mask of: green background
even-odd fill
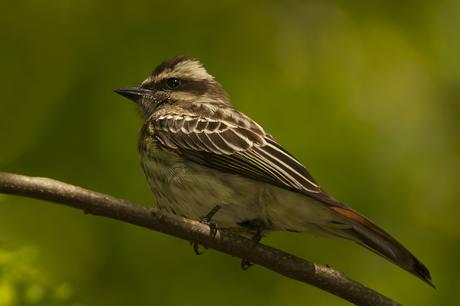
[[[140,169],[136,146],[141,120],[133,104],[112,92],[113,88],[137,84],[162,60],[184,53],[201,59],[207,68],[227,89],[235,106],[262,124],[281,144],[301,160],[326,190],[385,228],[407,246],[430,268],[437,291],[432,289],[408,273],[352,243],[289,233],[276,233],[264,242],[311,260],[332,266],[406,305],[452,305],[459,299],[460,217],[460,1],[453,1],[160,1],[98,1],[88,0],[0,1],[0,170],[51,177],[149,205],[155,205]],[[0,305],[254,305],[344,305],[348,303],[315,288],[286,278],[257,266],[244,273],[239,267],[239,260],[210,250],[196,257],[187,242],[123,223],[87,215],[72,209],[33,200],[0,195]]]

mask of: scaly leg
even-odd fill
[[[261,228],[258,228],[256,232],[252,238],[252,240],[254,243],[254,247],[261,241],[262,237],[262,232]],[[241,261],[241,268],[244,270],[246,270],[250,268],[250,267],[254,265],[254,263],[251,263],[248,259],[244,258]]]
[[[212,218],[220,209],[220,205],[216,205],[209,213],[200,219],[200,223],[208,225],[210,229],[210,237],[215,238],[217,231],[217,224],[211,222]],[[204,251],[199,251],[199,244],[196,242],[191,241],[191,244],[194,250],[195,254],[200,255],[204,253]]]

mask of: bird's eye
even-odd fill
[[[180,84],[180,80],[177,78],[171,78],[167,79],[166,83],[168,87],[168,88],[173,89],[177,88]]]

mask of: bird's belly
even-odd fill
[[[236,228],[246,230],[254,230],[253,226],[259,226],[266,230],[286,230],[302,232],[321,232],[321,226],[329,224],[332,220],[331,211],[321,204],[312,199],[301,194],[234,174],[225,173],[181,158],[174,153],[161,150],[149,151],[155,154],[142,155],[142,166],[156,201],[157,208],[191,219],[198,220],[205,216],[217,205],[221,207],[212,219],[221,228]]]
[[[267,202],[267,195],[264,191],[265,184],[239,176],[218,171],[193,162],[183,160],[173,153],[162,151],[156,153],[155,157],[151,156],[142,160],[142,166],[156,200],[157,208],[198,221],[210,212],[217,205],[221,206],[219,210],[211,219],[222,228],[236,228],[255,220],[266,222],[268,217],[265,211],[265,205],[260,205]]]

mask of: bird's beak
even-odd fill
[[[149,92],[148,90],[142,88],[134,87],[131,87],[127,88],[122,88],[114,89],[114,92],[119,94],[135,102],[138,102],[141,97]]]

